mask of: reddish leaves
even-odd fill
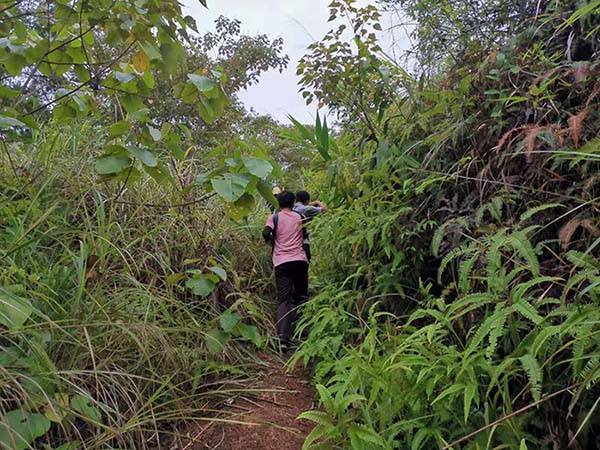
[[[579,148],[583,127],[583,123],[589,112],[587,108],[575,115],[571,115],[567,121],[569,126],[568,130],[574,143],[575,148]]]
[[[561,245],[563,249],[567,249],[576,230],[581,227],[589,232],[593,236],[597,236],[599,232],[590,219],[586,219],[574,218],[568,222],[560,229],[558,237]]]

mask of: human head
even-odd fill
[[[293,208],[296,199],[294,193],[293,193],[289,191],[282,191],[277,197],[278,202],[280,208]]]
[[[296,201],[303,204],[307,204],[308,203],[310,199],[310,195],[307,191],[301,190],[296,193]]]

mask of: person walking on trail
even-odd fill
[[[301,190],[296,193],[296,202],[293,209],[296,212],[300,214],[305,218],[304,223],[308,222],[313,218],[322,213],[327,211],[327,209],[323,203],[319,201],[314,201],[309,204],[310,199],[310,195],[307,191]],[[310,246],[308,233],[306,231],[304,234],[303,247],[307,256],[308,261],[310,262],[311,256]]]
[[[302,214],[306,219],[311,219],[319,214],[327,211],[327,209],[323,203],[319,201],[314,201],[309,204],[310,198],[310,194],[306,191],[301,190],[296,193],[296,202],[293,209],[298,212]]]
[[[287,191],[283,191],[277,197],[280,209],[278,213],[269,216],[263,231],[264,240],[273,244],[273,252],[272,257],[276,279],[277,295],[276,327],[282,350],[288,349],[293,332],[293,325],[297,318],[297,310],[308,297],[308,259],[303,246],[305,231],[303,225],[304,217],[293,209],[296,199],[294,193]]]

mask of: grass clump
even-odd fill
[[[191,420],[212,420],[214,407],[229,395],[225,384],[246,377],[255,361],[254,350],[267,346],[271,328],[261,296],[268,294],[262,281],[268,257],[255,247],[247,229],[223,219],[220,203],[209,198],[197,203],[195,193],[182,194],[181,186],[159,187],[153,180],[110,182],[93,174],[94,158],[102,146],[104,130],[99,122],[83,121],[67,126],[49,124],[36,131],[30,143],[4,145],[0,167],[0,405],[4,419],[0,425],[0,447],[11,448],[163,448],[186,432]],[[169,169],[184,186],[199,163],[192,158]],[[194,280],[211,288],[204,292],[198,291]],[[242,245],[250,251],[242,254],[236,250]],[[255,294],[245,294],[251,287]]]

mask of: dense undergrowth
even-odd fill
[[[29,143],[6,144],[0,160],[0,332],[1,411],[4,418],[0,430],[0,447],[13,448],[49,448],[165,448],[181,440],[194,420],[212,420],[214,409],[228,394],[228,389],[243,389],[243,385],[230,384],[246,376],[256,362],[255,350],[266,346],[271,324],[264,302],[254,301],[267,292],[264,269],[268,260],[248,230],[225,219],[220,202],[196,192],[182,198],[179,189],[160,186],[150,178],[134,184],[106,183],[94,173],[94,159],[106,138],[106,125],[92,119],[65,125],[50,123],[34,133]],[[192,157],[172,169],[178,181],[187,185],[202,168],[202,162]]]
[[[374,5],[359,7],[351,0],[333,0],[330,19],[347,21],[310,46],[298,68],[303,96],[326,106],[338,120],[333,132],[319,115],[314,129],[295,122],[296,134],[266,118],[250,116],[226,98],[229,72],[257,77],[261,70],[285,65],[280,41],[229,39],[239,34],[239,23],[221,19],[219,40],[208,35],[207,48],[222,42],[223,72],[208,55],[197,53],[186,29],[195,25],[175,1],[80,2],[17,2],[1,11],[0,222],[0,447],[22,449],[166,448],[183,446],[182,436],[194,420],[214,420],[214,410],[256,359],[256,349],[267,346],[273,323],[266,299],[272,296],[268,250],[259,241],[259,229],[267,210],[259,197],[273,201],[270,182],[277,177],[292,185],[306,179],[309,191],[327,203],[331,211],[312,223],[312,300],[305,305],[298,333],[306,338],[291,363],[313,364],[322,409],[303,414],[317,425],[304,447],[370,449],[528,449],[597,449],[600,364],[600,230],[598,221],[600,64],[598,60],[599,1],[493,1],[384,0],[381,4],[402,6],[417,24],[418,77],[393,63],[378,44],[380,13]],[[479,23],[482,10],[488,14],[480,30],[466,26]],[[261,51],[231,52],[242,44]],[[442,30],[453,25],[451,46]],[[311,169],[300,175],[299,168],[311,161]],[[346,40],[352,29],[355,47]]]
[[[329,162],[315,170],[313,191],[325,193],[332,210],[313,230],[316,287],[320,292],[306,305],[300,330],[309,336],[292,361],[316,362],[316,379],[323,411],[304,414],[317,424],[305,447],[338,448],[592,449],[598,448],[600,388],[599,236],[598,201],[600,66],[598,60],[598,1],[576,6],[573,2],[537,3],[545,8],[528,17],[517,34],[497,48],[469,50],[430,80],[416,79],[379,57],[372,36],[360,30],[376,23],[377,16],[369,9],[358,9],[349,2],[334,2],[331,12],[349,15],[359,40],[360,68],[342,65],[348,54],[329,46],[335,35],[329,35],[302,64],[304,86],[341,115],[346,129],[329,140],[326,154],[320,137],[299,126],[308,145],[315,144]],[[341,93],[320,91],[330,81],[318,67],[329,67]]]

